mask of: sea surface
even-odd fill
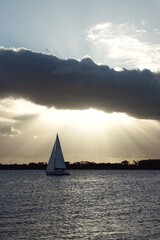
[[[0,170],[0,239],[3,240],[55,240],[80,240],[78,239],[87,240],[160,240],[160,171],[108,170],[72,170],[70,176],[46,176],[44,170]]]

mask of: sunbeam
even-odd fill
[[[4,147],[7,140],[10,150],[9,155],[17,159],[18,162],[25,162],[27,158],[34,162],[43,161],[47,161],[53,144],[54,138],[57,132],[60,134],[64,150],[66,154],[66,160],[71,162],[83,160],[83,161],[92,159],[93,161],[100,162],[121,161],[127,158],[129,161],[145,158],[157,157],[160,153],[159,146],[160,134],[160,125],[158,121],[137,119],[124,113],[107,113],[95,109],[79,110],[60,110],[53,108],[49,108],[32,103],[23,99],[8,98],[1,100],[1,112],[5,116],[5,120],[0,118],[0,124],[5,123],[6,128],[0,128],[1,147],[5,148],[1,152],[1,160],[5,155],[6,151],[9,151]]]

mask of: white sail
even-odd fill
[[[55,155],[54,153],[55,163],[54,168],[57,169],[66,169],[66,165],[64,161],[63,153],[62,152],[60,143],[59,138],[57,133],[57,136],[55,146]]]
[[[66,166],[63,155],[59,139],[58,135],[57,133],[56,141],[55,141],[53,149],[50,157],[49,160],[46,171],[47,174],[50,175],[59,174],[63,172],[63,174],[69,175],[69,173],[65,173]],[[57,173],[55,172],[58,171]]]

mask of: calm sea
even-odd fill
[[[18,170],[4,171],[0,171],[0,196],[0,240],[17,240],[21,239],[36,240],[54,240],[70,239],[75,240],[80,239],[84,240],[88,239],[99,240],[160,240],[160,171],[117,171],[107,170],[102,171],[80,170],[72,170],[70,176],[46,176],[44,171],[25,170]]]

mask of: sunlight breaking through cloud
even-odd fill
[[[3,107],[3,113],[7,112],[6,121],[0,120],[0,138],[1,142],[0,151],[1,162],[6,161],[6,156],[10,156],[10,161],[22,162],[29,161],[47,161],[51,150],[54,138],[57,132],[60,134],[65,154],[66,161],[74,162],[75,161],[84,161],[92,159],[92,161],[103,162],[121,161],[126,158],[129,160],[134,160],[145,157],[156,157],[160,154],[159,150],[160,132],[160,125],[158,121],[152,120],[142,120],[131,117],[124,113],[117,113],[115,112],[111,114],[96,110],[97,109],[79,110],[60,110],[53,108],[49,108],[34,104],[23,99],[13,99],[8,98],[0,101],[0,108]],[[9,153],[7,148],[5,148],[6,144],[11,147]],[[24,110],[21,106],[25,106]]]

